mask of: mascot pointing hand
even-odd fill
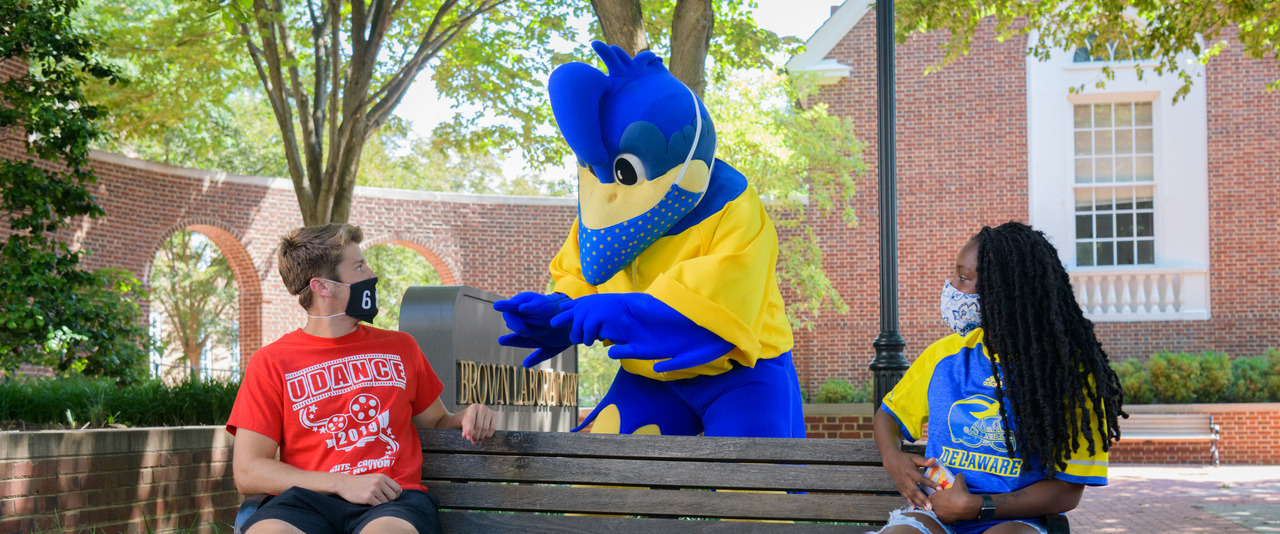
[[[523,293],[494,304],[514,333],[501,337],[500,344],[537,349],[523,362],[527,368],[555,356],[573,344],[608,343],[610,356],[622,365],[608,392],[583,424],[594,422],[593,433],[739,436],[754,437],[805,437],[798,378],[790,354],[793,340],[776,280],[777,236],[756,191],[737,170],[715,158],[716,137],[711,118],[699,98],[664,67],[660,58],[647,51],[630,58],[622,49],[595,42],[591,45],[606,65],[608,74],[580,62],[557,67],[549,79],[550,103],[562,134],[576,156],[579,192],[578,219],[550,266],[554,287],[553,294]]]

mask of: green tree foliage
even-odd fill
[[[545,123],[550,116],[546,107],[531,106],[522,97],[537,91],[537,73],[546,71],[553,55],[549,44],[553,36],[564,35],[566,10],[561,2],[511,0],[435,1],[429,0],[375,0],[350,3],[301,1],[288,3],[259,0],[203,0],[243,42],[282,134],[282,147],[304,220],[308,225],[347,221],[364,144],[391,116],[409,88],[429,64],[434,64],[437,86],[443,94],[460,87],[481,107],[529,124]],[[534,133],[528,129],[516,136],[536,143]],[[490,132],[483,139],[503,138]]]
[[[113,376],[125,381],[134,379],[144,355],[141,345],[144,337],[131,296],[139,289],[136,279],[122,271],[87,272],[79,268],[84,251],[74,249],[56,235],[78,217],[96,217],[104,214],[87,189],[96,179],[88,163],[89,143],[101,134],[97,122],[106,112],[87,101],[81,90],[85,75],[118,82],[118,73],[94,59],[91,41],[72,27],[70,14],[79,6],[75,0],[0,0],[0,63],[26,63],[28,72],[0,82],[0,130],[8,140],[22,142],[31,158],[0,161],[0,219],[9,223],[6,238],[0,245],[0,303],[0,369],[14,369],[21,361],[49,365],[59,370]]]
[[[1128,2],[1109,0],[1080,0],[1069,2],[1036,2],[1021,0],[988,0],[960,3],[925,0],[902,0],[895,5],[899,42],[904,41],[910,31],[946,30],[950,33],[943,64],[953,61],[968,52],[977,29],[988,16],[994,19],[1000,41],[1015,35],[1034,32],[1029,53],[1040,60],[1047,60],[1054,50],[1074,50],[1097,42],[1124,43],[1133,49],[1146,51],[1155,64],[1155,74],[1176,74],[1184,83],[1172,98],[1175,102],[1186,95],[1194,80],[1194,64],[1185,63],[1179,58],[1189,55],[1199,64],[1205,64],[1229,45],[1225,38],[1233,27],[1238,28],[1237,38],[1247,56],[1280,65],[1280,0],[1241,1],[1191,0],[1175,2],[1163,0],[1140,0]],[[1114,71],[1104,67],[1105,80],[1114,79]],[[1270,90],[1280,87],[1280,78],[1267,83]]]
[[[194,3],[178,3],[171,0],[141,0],[122,2],[110,0],[87,0],[77,14],[79,24],[101,44],[100,54],[111,61],[130,82],[126,86],[90,83],[86,89],[90,99],[112,110],[112,116],[103,124],[114,135],[100,144],[105,149],[168,164],[249,174],[286,175],[287,169],[270,106],[253,87],[258,79],[239,39],[225,33],[222,21]]]
[[[789,317],[796,326],[811,326],[810,317],[826,306],[844,314],[848,306],[824,272],[819,238],[807,222],[809,213],[819,215],[838,214],[849,224],[857,223],[851,204],[856,188],[855,179],[867,168],[861,157],[864,145],[855,138],[853,120],[828,114],[825,103],[802,109],[793,104],[809,99],[817,88],[806,78],[784,76],[768,72],[752,71],[729,79],[723,86],[715,84],[705,100],[717,118],[718,155],[746,176],[767,200],[766,208],[777,225],[791,230],[791,236],[780,243],[779,274],[800,297],[788,304]]]
[[[410,248],[393,244],[382,244],[369,247],[363,253],[367,261],[378,277],[378,301],[379,313],[373,323],[376,327],[393,330],[398,329],[401,304],[405,291],[411,286],[425,286],[438,285],[442,283],[439,275],[426,259]]]
[[[188,230],[181,230],[168,237],[160,248],[153,264],[151,279],[151,301],[161,313],[164,323],[161,344],[174,347],[181,351],[190,367],[197,370],[202,366],[201,356],[211,343],[229,347],[239,334],[235,327],[238,292],[233,274],[227,260],[212,242],[199,233]]]
[[[358,180],[358,185],[416,190],[486,194],[549,196],[565,196],[571,194],[573,184],[568,180],[553,180],[534,173],[526,173],[516,176],[504,176],[502,164],[492,152],[470,145],[452,145],[439,138],[423,139],[412,134],[409,123],[394,116],[365,144]]]
[[[579,380],[578,389],[579,405],[585,407],[596,406],[607,392],[620,368],[620,362],[609,357],[607,353],[608,347],[598,343],[591,346],[577,345],[578,355],[577,359]]]

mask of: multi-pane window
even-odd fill
[[[1149,59],[1149,55],[1142,48],[1131,46],[1127,40],[1106,40],[1100,41],[1094,36],[1090,36],[1085,46],[1077,48],[1073,56],[1073,62],[1078,63],[1126,61]]]
[[[1155,186],[1152,102],[1107,102],[1074,105],[1074,166],[1076,258],[1078,266],[1155,264],[1154,203]]]

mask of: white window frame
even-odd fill
[[[1197,79],[1189,94],[1176,105],[1170,101],[1182,82],[1174,76],[1156,76],[1151,60],[1075,63],[1073,50],[1058,50],[1044,63],[1029,55],[1026,61],[1027,77],[1028,193],[1030,223],[1047,234],[1070,273],[1079,300],[1088,318],[1095,321],[1204,320],[1210,319],[1207,135],[1207,101],[1203,78]],[[1152,101],[1155,187],[1154,211],[1155,264],[1077,268],[1075,235],[1073,109],[1076,104],[1127,101]],[[1117,75],[1102,90],[1095,87],[1106,65]],[[1144,80],[1137,80],[1136,67],[1144,68]],[[1073,95],[1071,88],[1083,89]]]

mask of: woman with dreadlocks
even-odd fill
[[[1066,512],[1077,506],[1085,485],[1106,485],[1110,441],[1119,437],[1118,416],[1123,415],[1121,386],[1093,331],[1093,323],[1084,317],[1056,251],[1043,234],[1022,223],[1010,222],[995,228],[985,227],[959,250],[953,274],[943,288],[941,309],[945,322],[956,332],[926,348],[884,400],[874,417],[874,434],[885,467],[910,508],[893,512],[883,534],[1045,533],[1042,516]],[[926,458],[900,451],[901,439],[918,440],[926,421],[930,422]],[[923,476],[922,467],[943,464],[956,478],[948,488]]]

